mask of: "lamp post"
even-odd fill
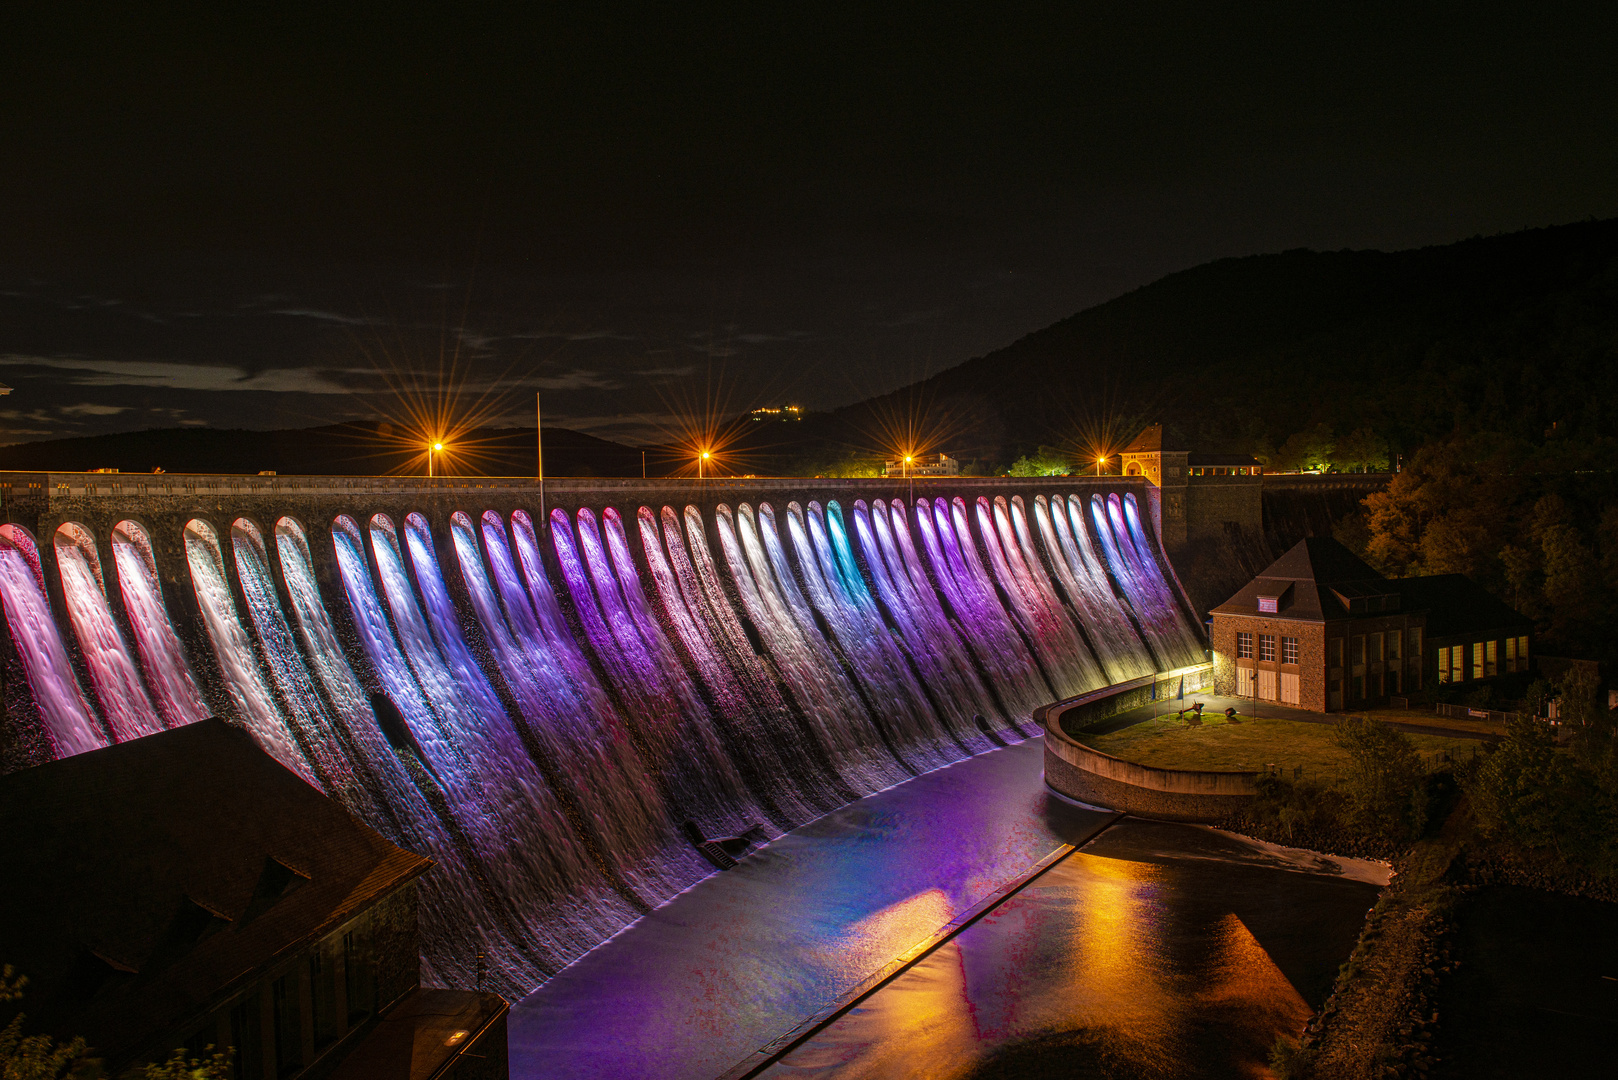
[[[699,471],[699,480],[705,480],[705,465],[710,458],[710,451],[706,450],[702,450],[698,459]]]
[[[433,478],[435,474],[434,469],[434,455],[443,451],[444,447],[441,441],[436,441],[429,445],[428,452],[429,478]]]
[[[1102,473],[1102,469],[1105,464],[1107,459],[1105,455],[1097,456],[1096,463],[1097,473],[1095,474],[1099,477]]]
[[[904,467],[903,471],[908,484],[908,493],[909,501],[913,504],[914,500],[913,495],[914,488],[913,481],[913,476],[911,472],[911,466],[913,462],[913,456],[910,454],[906,454],[903,459]]]

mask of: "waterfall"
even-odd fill
[[[123,600],[142,665],[168,727],[180,726],[210,715],[165,608],[150,539],[143,527],[132,521],[122,521],[113,528],[111,542]]]
[[[8,628],[45,729],[58,756],[66,756],[105,746],[109,741],[97,718],[92,713],[69,661],[46,597],[36,549],[26,533],[12,525],[0,525],[0,593],[3,597]]]
[[[55,532],[54,545],[67,610],[102,711],[117,742],[163,730],[163,725],[146,691],[121,633],[109,608],[95,543],[86,530],[73,523],[65,523]]]
[[[59,627],[35,542],[24,527],[0,524],[0,599],[37,722],[61,757],[201,719],[212,701],[278,760],[394,841],[435,860],[420,889],[425,978],[436,984],[471,985],[487,961],[486,984],[515,997],[721,864],[711,839],[745,846],[799,826],[854,798],[1025,735],[1031,710],[1051,699],[1201,659],[1200,639],[1181,609],[1133,497],[1035,496],[753,501],[732,504],[571,507],[537,519],[524,510],[334,517],[312,534],[296,518],[236,519],[227,527],[196,518],[176,528],[184,562],[161,568],[148,527],[122,520],[110,532],[116,597],[87,527],[61,524],[49,546],[62,587]],[[161,570],[188,575],[196,609],[168,606]]]

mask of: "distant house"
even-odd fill
[[[246,732],[212,719],[0,777],[0,863],[6,871],[0,894],[0,957],[30,979],[22,1005],[30,1026],[63,1038],[82,1034],[113,1074],[184,1047],[197,1056],[209,1045],[235,1048],[238,1080],[286,1080],[303,1076],[480,1079],[505,1076],[505,1002],[497,994],[421,988],[415,882],[433,863],[394,845],[264,753]]]
[[[1298,543],[1231,598],[1210,610],[1216,693],[1255,697],[1322,712],[1365,707],[1444,683],[1469,683],[1529,671],[1532,622],[1461,574],[1391,580],[1383,577],[1334,539],[1310,537]]]
[[[924,455],[917,455],[912,458],[898,458],[885,461],[885,476],[892,478],[934,476],[954,476],[959,474],[960,468],[957,460],[943,453]]]

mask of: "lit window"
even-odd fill
[[[1299,663],[1300,650],[1298,638],[1283,636],[1281,640],[1282,658],[1282,663],[1295,665]]]
[[[1237,658],[1251,659],[1253,655],[1253,636],[1251,632],[1239,631],[1237,635]]]
[[[1278,597],[1268,596],[1260,596],[1258,599],[1258,610],[1262,613],[1278,613]]]
[[[1451,665],[1450,669],[1452,682],[1460,682],[1465,681],[1464,662],[1464,656],[1465,650],[1463,646],[1454,646],[1450,650]]]
[[[1508,637],[1505,641],[1505,669],[1508,673],[1517,671],[1517,639],[1514,637]]]
[[[1518,645],[1517,652],[1519,663],[1519,670],[1528,671],[1529,644],[1529,640],[1528,636],[1521,636],[1517,638]]]
[[[1259,660],[1269,662],[1274,662],[1276,658],[1276,640],[1274,635],[1266,634],[1259,634]]]
[[[1484,655],[1485,643],[1480,641],[1472,643],[1472,661],[1470,677],[1476,679],[1484,677],[1485,672]]]
[[[1485,643],[1485,671],[1486,677],[1495,677],[1498,673],[1498,642],[1493,639]]]
[[[1438,671],[1440,683],[1446,683],[1450,682],[1450,660],[1449,656],[1450,650],[1446,647],[1441,647],[1438,651]]]

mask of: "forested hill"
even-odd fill
[[[1340,437],[1365,429],[1404,451],[1467,426],[1537,441],[1553,423],[1571,435],[1611,427],[1618,399],[1618,219],[1551,227],[1402,252],[1301,250],[1219,261],[1174,274],[890,395],[841,410],[840,421],[855,429],[871,426],[867,416],[918,415],[939,417],[954,452],[1005,462],[1042,444],[1080,449],[1106,426],[1125,439],[1137,423],[1161,417],[1194,447],[1269,450],[1325,424]]]

